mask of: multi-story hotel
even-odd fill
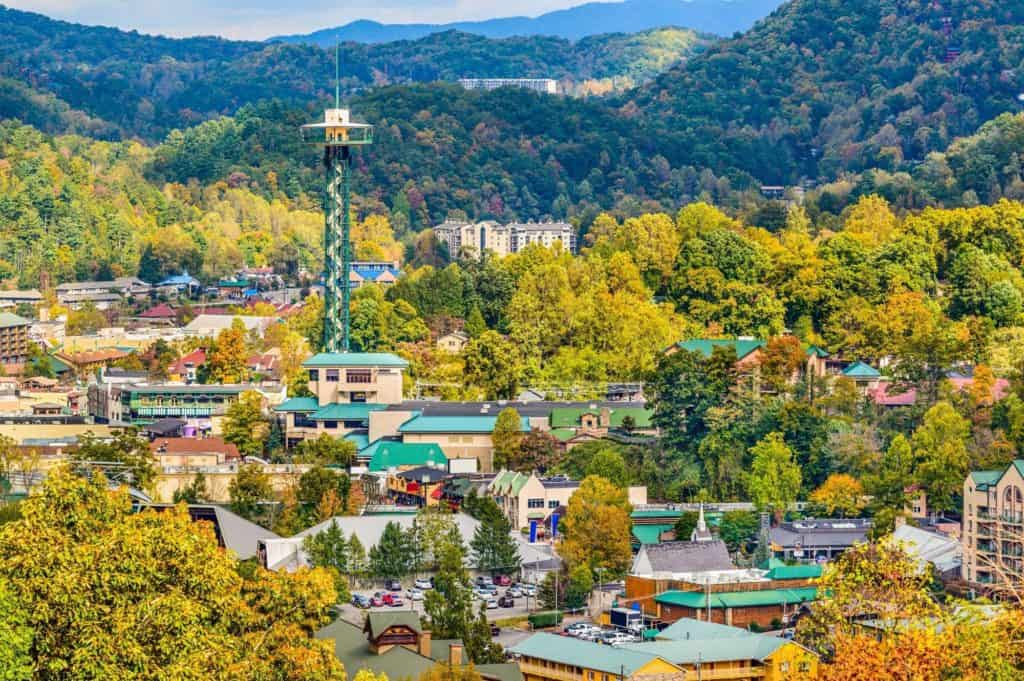
[[[1002,470],[970,472],[964,484],[963,527],[963,578],[969,583],[997,587],[1010,582],[1024,589],[1024,460],[1017,460]]]
[[[29,349],[29,339],[28,332],[31,325],[30,321],[15,314],[5,312],[0,314],[0,365],[6,374],[13,374],[20,373],[28,359]]]
[[[575,252],[577,248],[576,232],[572,225],[564,222],[512,223],[504,225],[491,221],[472,223],[450,220],[434,228],[434,232],[441,243],[445,244],[452,258],[467,257],[479,257],[487,250],[500,258],[520,251],[530,244],[539,244],[549,248],[559,241],[566,250]]]
[[[557,94],[557,81],[553,79],[513,78],[465,78],[458,81],[465,89],[474,90],[492,90],[504,87],[510,87],[529,90],[544,94]]]

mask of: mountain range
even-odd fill
[[[272,37],[270,41],[313,44],[324,46],[347,41],[374,43],[419,39],[431,34],[453,30],[495,38],[518,36],[553,36],[573,40],[606,33],[633,33],[666,26],[685,27],[699,32],[723,36],[746,30],[781,4],[782,0],[625,0],[621,2],[594,2],[543,14],[534,18],[524,16],[438,24],[385,24],[368,20],[358,20],[338,27],[322,29],[311,33]]]

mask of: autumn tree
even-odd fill
[[[969,456],[966,443],[970,432],[970,424],[947,402],[939,402],[928,410],[921,425],[913,434],[911,445],[918,464],[915,473],[916,480],[927,493],[929,506],[937,510],[950,510],[954,508],[954,496],[960,492],[969,467]]]
[[[521,376],[521,367],[518,349],[508,340],[494,331],[486,331],[469,342],[462,354],[465,370],[465,383],[481,390],[485,399],[514,399],[517,393]]]
[[[259,464],[247,464],[239,467],[235,476],[229,484],[229,494],[231,510],[246,518],[253,519],[260,513],[260,505],[272,499],[273,491],[270,480]]]
[[[510,465],[518,459],[523,438],[521,419],[517,411],[511,407],[507,407],[498,414],[492,434],[494,469],[502,468]]]
[[[791,335],[772,337],[763,352],[760,365],[761,377],[768,387],[777,392],[785,391],[795,374],[804,367],[807,357],[798,338]]]
[[[269,430],[269,423],[263,412],[263,398],[261,394],[253,390],[242,392],[235,401],[227,408],[222,430],[225,441],[235,444],[243,456],[258,456],[263,453]]]
[[[235,384],[242,383],[248,379],[248,373],[247,364],[249,353],[246,340],[247,334],[246,328],[241,319],[236,317],[229,328],[223,329],[218,335],[207,355],[207,360],[204,366],[206,382],[228,384]]]
[[[562,537],[559,550],[570,566],[585,565],[593,572],[599,569],[611,579],[624,575],[629,568],[632,557],[629,514],[631,509],[625,490],[600,477],[590,476],[583,480],[579,488],[570,498],[566,513],[559,526]]]
[[[0,579],[0,659],[4,665],[1,677],[5,681],[31,681],[33,677],[32,649],[34,632],[29,623],[30,619],[29,614],[11,590],[4,579]]]
[[[239,680],[304,678],[320,681],[343,681],[344,672],[331,647],[311,635],[330,620],[328,609],[336,600],[331,576],[321,570],[274,573],[258,568],[244,579],[235,568],[235,560],[219,547],[211,525],[193,522],[183,509],[134,512],[126,489],[111,491],[103,477],[81,478],[56,470],[44,482],[39,493],[26,500],[23,519],[0,527],[0,581],[24,607],[23,626],[32,630],[32,664],[39,678],[65,678],[71,669],[73,678],[132,678],[141,679],[198,678]]]
[[[133,429],[125,429],[116,432],[112,438],[99,438],[88,432],[79,438],[78,447],[70,451],[69,460],[76,462],[112,463],[118,465],[117,469],[110,470],[109,475],[120,482],[124,482],[144,490],[150,489],[156,477],[156,470],[153,457],[148,440],[142,437]]]
[[[293,448],[293,457],[296,462],[319,465],[336,465],[346,467],[350,465],[356,454],[356,445],[351,441],[341,438],[334,437],[326,433],[322,433],[318,438],[304,440]]]
[[[847,474],[831,474],[823,484],[810,495],[810,501],[823,507],[829,516],[837,514],[841,517],[857,516],[864,507],[864,491],[862,485],[853,477]]]
[[[540,430],[534,429],[529,432],[521,435],[518,449],[504,465],[510,469],[527,472],[535,471],[542,474],[557,466],[561,455],[560,443],[550,434]]]
[[[800,469],[794,460],[793,452],[783,439],[781,433],[771,433],[750,449],[753,459],[750,472],[747,477],[747,488],[751,498],[760,509],[773,509],[779,518],[797,498],[800,490],[802,477]]]

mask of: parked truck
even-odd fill
[[[612,608],[610,612],[610,624],[616,628],[636,634],[642,634],[644,629],[643,616],[642,611],[625,608]]]

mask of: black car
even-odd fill
[[[498,606],[504,608],[511,608],[515,606],[515,600],[511,597],[507,595],[503,595],[498,600]]]
[[[492,624],[490,626],[491,637],[496,637],[501,634],[501,629],[496,625]]]
[[[394,592],[398,592],[402,591],[402,587],[401,583],[397,580],[385,580],[385,588],[390,591]]]
[[[359,608],[365,609],[371,607],[370,598],[364,595],[360,594],[353,594],[351,603],[355,606]]]

